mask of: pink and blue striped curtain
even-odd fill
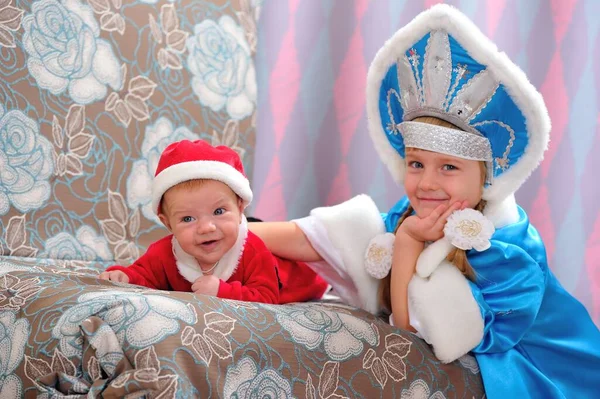
[[[368,137],[365,110],[365,86],[368,67],[378,49],[394,32],[436,1],[366,0],[277,0],[263,3],[259,28],[259,40],[256,60],[259,86],[256,158],[253,175],[253,185],[256,196],[253,214],[266,220],[284,220],[304,216],[314,207],[338,203],[358,193],[367,193],[373,197],[381,210],[386,210],[404,193],[394,183],[380,162]],[[542,165],[517,194],[517,200],[529,214],[545,241],[551,267],[564,286],[583,302],[600,326],[600,135],[599,131],[600,65],[600,2],[593,0],[463,0],[449,2],[464,12],[522,68],[545,98],[553,124],[550,147]]]

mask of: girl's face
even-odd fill
[[[449,206],[458,201],[467,201],[470,208],[475,208],[481,200],[485,175],[485,169],[482,162],[464,159],[439,153],[423,150],[407,148],[405,161],[407,166],[404,181],[404,187],[410,203],[419,217],[426,217],[436,208],[442,204]]]

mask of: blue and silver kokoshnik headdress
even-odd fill
[[[414,147],[487,163],[488,174],[482,199],[497,203],[514,193],[540,163],[549,140],[550,120],[542,97],[520,69],[503,53],[465,16],[451,6],[439,4],[420,14],[410,23],[400,30],[379,50],[368,72],[367,95],[367,109],[370,132],[378,153],[398,183],[403,181],[405,166],[404,159],[406,147]],[[464,131],[410,121],[421,116],[433,116],[451,123]]]

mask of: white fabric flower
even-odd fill
[[[444,231],[446,239],[450,241],[452,245],[460,249],[465,250],[474,249],[478,251],[483,251],[487,249],[491,246],[490,239],[495,231],[494,224],[480,212],[473,209],[467,208],[467,209],[455,211],[448,218]]]
[[[391,268],[393,251],[395,236],[393,233],[386,233],[375,236],[370,242],[365,253],[365,268],[368,274],[377,279],[382,279],[387,276]]]
[[[30,118],[22,111],[17,109],[8,110],[0,104],[0,215],[6,215],[12,206],[18,211],[24,213],[40,208],[45,204],[52,194],[50,179],[54,171],[53,146],[50,142],[40,131],[38,122]]]

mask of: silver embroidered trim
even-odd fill
[[[486,170],[485,183],[491,184],[494,177],[494,171],[492,149],[489,140],[480,134],[475,134],[441,126],[432,125],[428,123],[414,122],[403,122],[398,125],[403,138],[405,147],[437,152],[459,158],[485,162],[486,166]]]
[[[486,183],[491,184],[493,176],[493,156],[489,140],[481,135],[454,129],[418,122],[404,122],[398,125],[403,138],[405,147],[410,148],[416,148],[445,154],[468,160],[483,161],[486,163]]]
[[[416,78],[416,83],[418,91],[418,103],[423,105],[424,100],[423,85],[421,81],[420,75],[418,71],[419,60],[420,56],[418,54],[415,49],[410,49],[409,52],[410,56],[408,58],[412,67],[413,74]]]
[[[389,89],[387,95],[387,110],[390,121],[388,125],[388,129],[391,133],[395,135],[399,133],[398,126],[397,122],[395,120],[393,112],[392,112],[390,99],[391,95],[395,95],[399,102],[400,98],[398,92],[394,89]]]
[[[481,126],[489,124],[496,124],[507,130],[509,133],[509,140],[506,148],[503,154],[502,158],[498,157],[495,158],[496,164],[496,168],[504,171],[510,167],[508,158],[511,150],[514,144],[516,137],[514,130],[508,125],[500,121],[493,120],[491,121],[485,121],[477,123],[473,125],[474,127]]]
[[[447,94],[443,107],[444,110],[447,111],[449,101],[450,101],[455,91],[462,79],[466,74],[467,73],[467,69],[466,65],[462,64],[457,64],[453,71],[457,73],[456,78],[450,89]]]
[[[418,122],[402,122],[399,126],[404,142],[405,147],[409,147],[438,152],[457,157],[470,160],[483,161],[493,161],[493,156],[489,140],[482,136],[460,130]]]
[[[495,79],[493,75],[489,70],[486,69],[479,72],[464,85],[459,90],[451,104],[448,112],[455,115],[468,122],[474,118],[487,104],[491,99],[499,86],[499,82]]]
[[[415,76],[412,71],[411,64],[407,56],[405,55],[397,60],[397,77],[401,94],[401,100],[400,104],[405,112],[411,109],[420,107],[419,92],[419,88],[415,79]]]

